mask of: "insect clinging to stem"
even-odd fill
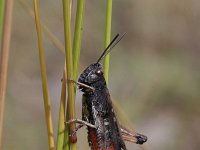
[[[120,125],[117,120],[113,107],[110,95],[106,83],[104,76],[103,67],[100,62],[125,35],[125,32],[121,37],[117,34],[103,52],[96,62],[88,66],[81,74],[78,79],[78,82],[71,80],[77,84],[79,89],[83,92],[82,109],[82,120],[78,119],[74,119],[69,121],[68,123],[76,122],[80,124],[76,129],[76,131],[83,126],[86,125],[88,130],[88,140],[91,150],[126,150],[125,141],[129,141],[138,144],[142,144],[147,141],[147,137],[141,134],[135,132],[131,132],[125,128]]]

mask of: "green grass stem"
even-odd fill
[[[112,15],[112,0],[107,0],[107,4],[106,17],[106,23],[105,34],[105,38],[104,47],[106,48],[110,42],[111,33],[111,29]],[[109,66],[109,62],[110,56],[108,53],[104,60],[104,74],[106,82],[108,83]]]
[[[65,123],[64,124],[65,120],[65,116],[66,102],[66,79],[67,81],[66,76],[66,68],[65,66],[63,73],[62,83],[61,96],[60,104],[59,115],[58,127],[57,134],[57,141],[56,150],[63,150],[64,139]]]
[[[76,80],[78,76],[78,69],[80,57],[81,42],[83,27],[83,22],[85,6],[85,0],[78,0],[77,3],[76,19],[75,26],[74,38],[73,45],[73,63],[74,73],[73,71],[74,79]]]
[[[70,4],[70,0],[63,0],[63,8],[64,26],[65,45],[66,64],[67,75],[67,79],[73,79],[73,70],[72,51],[72,44],[71,25],[71,13]],[[71,82],[67,82],[68,96],[67,108],[67,112],[66,117],[69,116],[69,119],[71,119],[75,118],[75,99],[74,84]],[[69,149],[68,144],[70,144],[70,149],[72,150],[76,150],[76,144],[72,142],[76,141],[76,135],[75,135],[72,137],[71,138],[71,142],[68,141],[67,140],[69,133],[72,133],[75,131],[75,124],[73,123],[69,125],[70,127],[69,132],[68,132],[67,128],[65,131],[64,146],[64,150],[68,150]]]
[[[44,48],[42,40],[42,35],[40,21],[38,9],[38,1],[36,0],[34,0],[34,8],[35,18],[36,26],[38,41],[39,55],[40,65],[42,81],[43,92],[44,106],[45,110],[45,114],[47,129],[48,136],[49,148],[50,150],[54,150],[54,143],[53,130],[52,119],[50,107],[50,100],[48,90],[48,86],[46,70]]]
[[[2,32],[3,24],[4,10],[4,2],[5,4],[4,0],[0,0],[0,38],[1,40]]]
[[[74,38],[73,47],[73,51],[72,56],[73,54],[73,60],[71,60],[73,63],[73,73],[70,78],[76,80],[78,75],[78,70],[80,55],[81,42],[83,21],[84,10],[85,4],[85,0],[78,0],[77,3],[77,9],[76,16],[75,29]],[[66,27],[65,30],[68,28],[69,30],[66,30],[69,32],[64,34],[69,34],[68,36],[66,35],[64,36],[69,38],[69,35],[71,38],[71,31],[68,31],[71,30],[70,24],[71,24],[70,20],[71,21],[70,17],[72,16],[68,16],[64,22],[66,23],[68,19],[68,21],[69,25],[64,26]],[[68,105],[67,110],[69,110],[66,116],[66,120],[70,119],[70,112],[69,112],[71,107],[75,107],[76,106],[71,106],[70,101],[69,102],[68,100]],[[67,144],[67,142],[69,143],[67,139],[65,139],[66,141],[66,143],[64,145],[64,149],[68,149],[69,148]],[[76,149],[76,145],[72,144],[70,144],[70,149]],[[72,48],[69,44],[68,50],[72,51]],[[68,134],[70,133],[66,133],[66,134],[65,138],[68,138]],[[68,6],[65,5],[64,9],[66,9],[67,6],[69,8],[67,9],[70,9],[69,6]],[[66,53],[68,56],[71,55],[69,52],[66,52]],[[65,41],[65,43],[68,43],[72,41],[70,40],[67,41],[69,42]],[[76,93],[74,87],[74,98]],[[71,119],[75,117],[75,113],[74,111],[74,115]],[[68,88],[68,93],[69,91],[69,86]],[[68,68],[71,66],[67,66]],[[75,129],[71,129],[71,131],[73,130]],[[68,99],[69,100],[69,96]],[[73,103],[75,103],[74,101]],[[64,5],[64,2],[63,3]],[[69,74],[68,75],[69,77]]]

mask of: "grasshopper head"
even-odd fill
[[[106,82],[103,73],[103,69],[101,64],[99,63],[111,50],[123,37],[126,34],[124,33],[118,40],[119,34],[116,35],[110,43],[105,49],[101,55],[96,62],[87,67],[82,73],[79,78],[78,81],[82,83],[95,88],[96,89],[102,89],[104,87],[105,89]],[[78,87],[84,92],[85,91],[83,87],[82,86]]]
[[[105,79],[104,78],[102,65],[99,63],[94,63],[92,64],[85,69],[81,74],[78,80],[80,82],[85,84],[89,86],[92,86],[99,81],[103,81],[104,83]]]

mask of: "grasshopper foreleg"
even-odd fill
[[[96,128],[96,126],[92,124],[87,122],[80,119],[73,119],[71,120],[67,121],[69,122],[64,122],[68,124],[73,123],[78,123],[83,126],[79,127],[80,128],[85,125],[86,126],[93,128],[97,129]]]
[[[70,79],[67,81],[72,82],[80,86],[93,91],[94,93],[95,89],[94,88],[83,83]]]

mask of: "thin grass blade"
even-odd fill
[[[0,62],[0,150],[2,146],[3,127],[4,109],[5,104],[5,100],[7,81],[7,76],[9,56],[10,47],[11,33],[12,18],[13,6],[13,0],[6,0],[5,3],[5,11],[3,25],[3,30],[1,47]]]
[[[64,27],[65,45],[66,64],[67,75],[67,79],[73,79],[73,70],[72,51],[72,47],[71,22],[71,17],[70,0],[63,0],[63,9]],[[74,86],[72,82],[67,82],[68,95],[67,110],[66,119],[69,119],[67,118],[68,116],[70,120],[71,119],[75,118],[75,97]],[[68,150],[69,148],[68,146],[70,145],[70,149],[72,150],[76,150],[76,145],[75,143],[77,139],[76,135],[70,137],[70,142],[66,140],[68,139],[69,133],[71,134],[72,133],[75,131],[75,124],[73,123],[69,125],[69,131],[66,127],[65,133],[64,146],[64,150]]]
[[[60,104],[59,115],[58,125],[57,136],[57,141],[56,150],[63,150],[64,139],[65,123],[64,124],[65,120],[65,116],[66,102],[66,81],[67,83],[66,78],[66,68],[65,66],[63,73],[62,83],[61,96]]]
[[[83,22],[85,11],[85,0],[78,0],[77,3],[76,19],[75,26],[74,38],[73,43],[73,64],[74,72],[73,76],[74,74],[74,79],[76,80],[78,76],[78,69],[80,57],[81,42],[82,36],[83,26]]]
[[[105,34],[105,38],[104,47],[106,48],[110,42],[111,34],[111,30],[112,14],[112,0],[107,0],[107,4],[106,17],[106,25]],[[104,59],[104,74],[106,82],[108,83],[109,66],[109,64],[110,56],[108,53]]]
[[[5,4],[4,0],[0,0],[0,38],[1,40],[3,26],[3,22],[4,12],[4,2]]]
[[[38,1],[36,0],[34,0],[34,8],[35,18],[36,26],[38,41],[39,55],[40,63],[41,75],[42,79],[43,95],[44,103],[45,115],[47,128],[48,136],[49,148],[50,150],[54,150],[54,143],[53,130],[52,119],[50,105],[50,100],[48,90],[48,86],[46,70],[44,48],[42,40],[42,36],[40,20],[39,16],[38,7]]]

